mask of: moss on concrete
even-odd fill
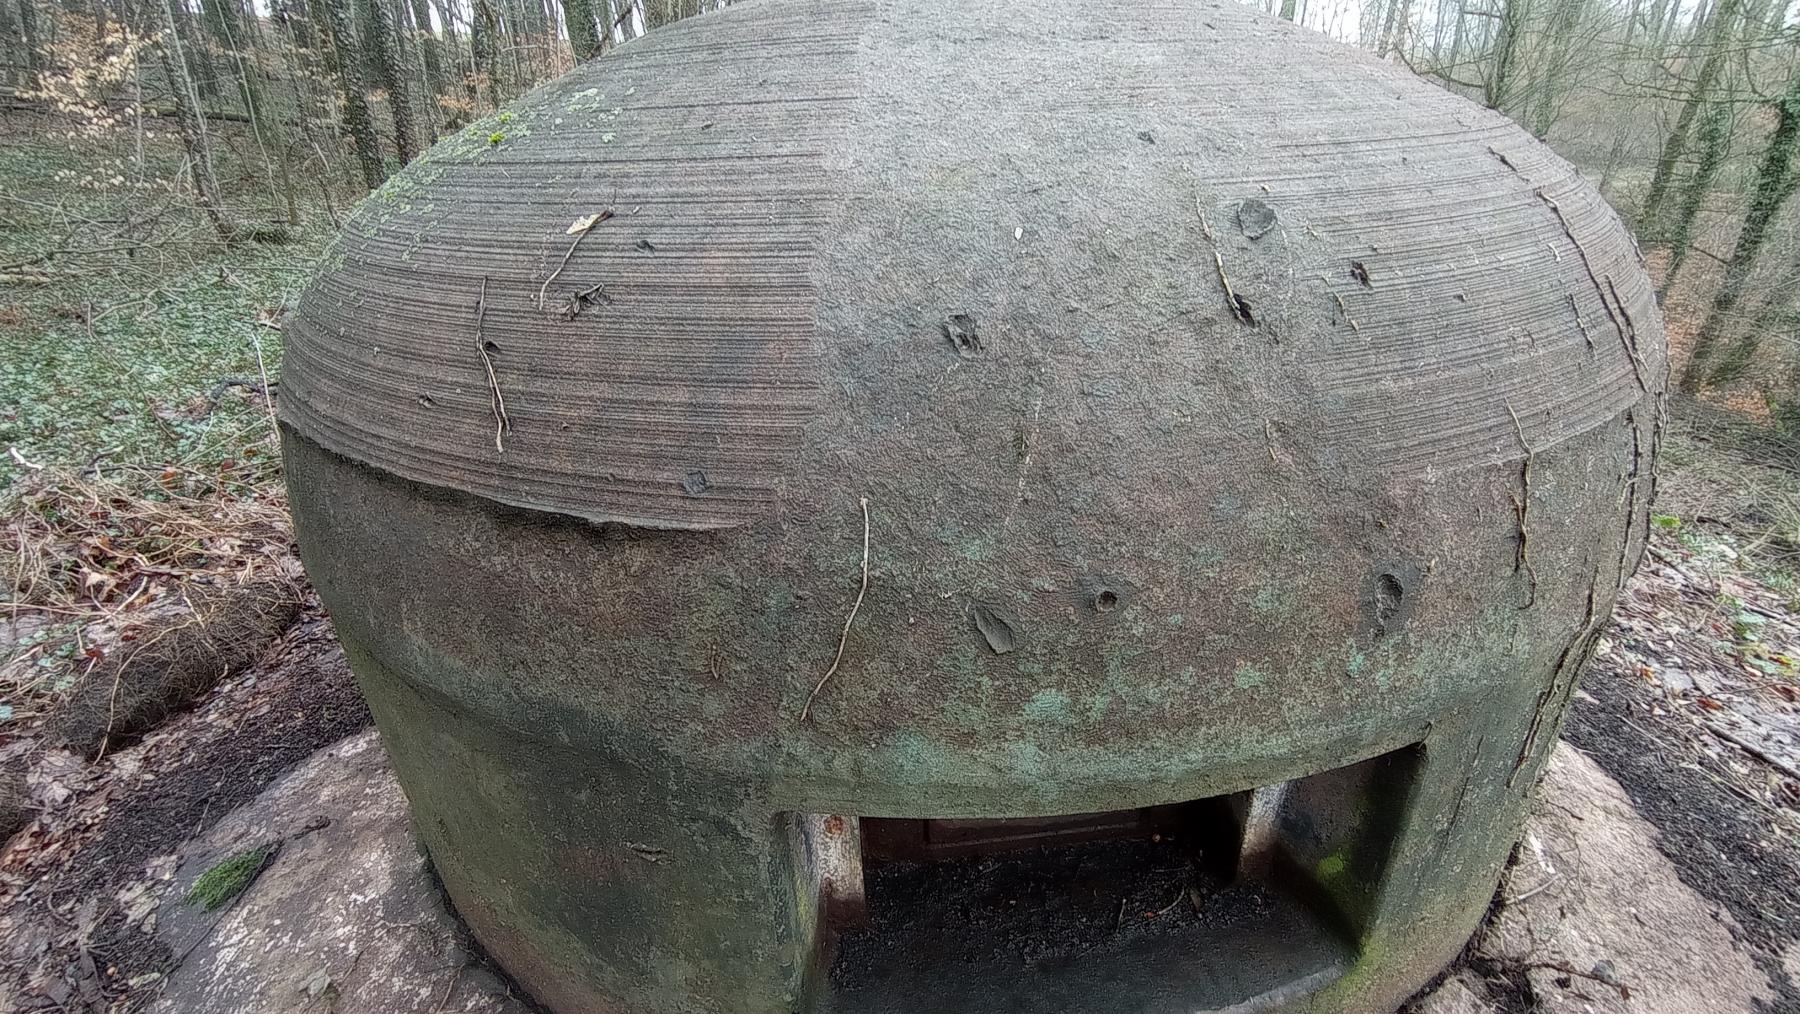
[[[235,854],[209,868],[195,882],[184,898],[190,904],[199,905],[207,911],[214,911],[242,893],[266,867],[279,847],[277,843],[270,842]]]

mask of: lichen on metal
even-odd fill
[[[1645,539],[1668,362],[1651,286],[1629,234],[1580,174],[1514,125],[1373,58],[1231,3],[1145,8],[975,0],[917,13],[889,2],[754,0],[649,33],[445,141],[362,205],[291,324],[281,408],[289,483],[305,560],[365,689],[444,885],[485,947],[553,1011],[715,1011],[985,1009],[1003,1001],[1082,1011],[1082,989],[1137,989],[1147,1012],[1249,1003],[1316,1013],[1389,1010],[1457,953],[1484,910],[1581,666]],[[962,973],[910,978],[881,948],[926,946],[881,921],[897,876],[872,836],[820,837],[834,818],[966,834],[992,820],[1025,821],[995,840],[1213,818],[1253,845],[1242,867],[1267,906],[1169,908],[1155,934],[1124,886],[1089,941],[1047,934],[1040,955],[960,954]]]

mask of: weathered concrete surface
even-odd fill
[[[463,931],[445,907],[412,835],[407,805],[373,729],[326,748],[183,850],[175,881],[151,924],[185,960],[174,970],[151,1010],[164,1014],[291,1014],[296,1011],[368,1014],[522,1014],[527,1010],[494,975],[475,963],[463,945]],[[284,843],[259,878],[228,907],[210,915],[182,902],[191,883],[217,861],[272,840]]]
[[[1028,818],[1162,806],[1307,778],[1382,756],[1417,768],[1367,785],[1390,802],[1319,793],[1282,829],[1304,843],[1303,878],[1333,898],[1360,943],[1354,968],[1305,1009],[1359,1014],[1395,1005],[1455,953],[1483,914],[1579,669],[1645,539],[1667,364],[1654,292],[1627,231],[1582,175],[1509,121],[1366,54],[1221,0],[1149,5],[962,0],[921,23],[897,0],[744,3],[644,35],[442,142],[363,202],[288,326],[280,407],[286,473],[302,555],[386,739],[447,889],[488,949],[556,1011],[779,1014],[832,983],[789,814]]]
[[[399,1014],[436,1011],[523,1014],[528,1008],[486,970],[473,964],[413,842],[406,802],[372,730],[327,748],[184,850],[173,889],[157,914],[156,925],[177,951],[193,948],[151,1009],[166,1014],[276,1014],[299,1010]],[[1674,867],[1656,849],[1656,831],[1634,812],[1619,786],[1579,751],[1560,744],[1547,769],[1520,862],[1510,872],[1504,893],[1514,900],[1486,931],[1472,961],[1410,1007],[1411,1014],[1488,1014],[1521,1009],[1516,977],[1528,979],[1538,1011],[1595,1014],[1751,1014],[1772,995],[1721,910],[1682,884]],[[218,858],[275,838],[289,840],[266,871],[205,935],[212,920],[179,901],[188,884]],[[1628,1002],[1607,984],[1561,971],[1557,965],[1589,973],[1604,961],[1632,994]],[[306,833],[323,816],[330,825]]]
[[[1488,1014],[1496,1008],[1489,1002],[1487,988],[1477,976],[1465,971],[1447,979],[1427,996],[1421,998],[1413,1004],[1410,1014]]]

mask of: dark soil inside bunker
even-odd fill
[[[1219,1009],[1341,966],[1350,950],[1302,901],[1251,883],[1235,883],[1213,858],[1236,851],[1197,847],[1191,835],[1103,840],[933,861],[879,861],[864,869],[870,925],[842,933],[830,966],[831,1000],[821,1009],[854,1014],[900,1014],[921,1010],[953,1010],[976,1014]]]
[[[872,925],[844,937],[832,976],[841,983],[852,983],[878,955],[900,953],[938,965],[999,959],[1028,963],[1076,956],[1118,938],[1174,933],[1205,918],[1221,919],[1225,905],[1257,907],[1258,895],[1236,889],[1242,898],[1216,899],[1226,883],[1206,872],[1186,842],[1165,838],[1110,841],[933,862],[892,861],[870,866],[865,877]]]
[[[1587,668],[1562,735],[1590,756],[1624,788],[1637,811],[1660,831],[1658,846],[1677,868],[1684,884],[1726,909],[1735,919],[1759,966],[1770,978],[1776,998],[1760,1006],[1770,1014],[1800,1014],[1800,986],[1783,970],[1781,952],[1800,938],[1800,853],[1772,831],[1762,811],[1689,762],[1682,720],[1661,712],[1658,691],[1604,659],[1597,659]]]

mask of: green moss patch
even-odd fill
[[[198,878],[185,896],[187,903],[201,906],[207,911],[216,910],[244,891],[266,867],[279,847],[276,843],[268,843],[233,855],[211,867]]]

